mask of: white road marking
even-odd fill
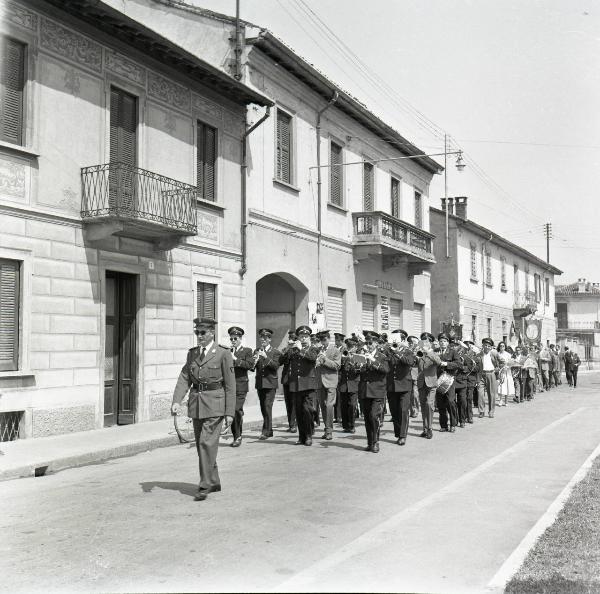
[[[563,507],[575,486],[586,476],[594,461],[600,454],[600,443],[576,472],[569,482],[523,539],[514,551],[506,560],[488,584],[487,591],[503,590],[507,583],[520,567],[537,540],[549,526],[553,524],[557,516]]]
[[[301,591],[309,584],[317,579],[319,575],[348,559],[372,548],[380,542],[383,534],[396,531],[407,518],[438,501],[447,495],[456,491],[466,483],[487,470],[505,458],[509,457],[528,445],[531,441],[584,411],[588,407],[581,407],[556,420],[534,433],[528,436],[437,491],[392,516],[348,543],[331,555],[327,556],[274,587],[269,591],[278,592],[287,591],[296,592]]]

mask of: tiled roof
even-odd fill
[[[589,295],[587,294],[596,295],[600,295],[600,286],[594,286],[594,284],[586,281],[585,286],[585,291],[580,293],[579,288],[579,283],[573,283],[565,285],[557,285],[555,288],[555,293],[558,295],[571,295],[576,294]]]

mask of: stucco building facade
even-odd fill
[[[436,264],[432,270],[432,331],[439,332],[443,324],[453,321],[462,324],[463,337],[480,342],[482,338],[489,336],[496,341],[503,340],[516,345],[523,330],[523,318],[539,320],[541,328],[540,340],[544,344],[556,342],[555,305],[555,288],[554,277],[561,274],[560,270],[488,229],[467,218],[467,197],[449,198],[448,227],[449,258],[446,257],[446,220],[445,205],[442,199],[442,209],[430,208],[431,229],[437,238],[435,245]]]

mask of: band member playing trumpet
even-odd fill
[[[259,329],[259,341],[260,347],[254,351],[254,361],[256,373],[255,380],[255,386],[257,390],[260,404],[261,413],[263,417],[263,425],[260,440],[265,440],[273,436],[272,423],[272,409],[275,396],[275,392],[278,385],[278,380],[277,371],[280,365],[281,352],[271,346],[273,331],[267,328]]]
[[[248,390],[248,370],[252,370],[255,365],[252,349],[242,346],[242,338],[244,334],[244,329],[234,326],[228,329],[228,333],[230,337],[231,349],[236,385],[236,401],[234,417],[231,428],[232,433],[234,440],[230,447],[240,447],[242,440],[242,430],[244,413],[243,408]]]
[[[392,331],[394,340],[388,350],[388,358],[390,369],[387,378],[387,394],[390,411],[392,418],[397,445],[405,445],[408,432],[410,403],[412,392],[412,368],[416,360],[415,354],[406,341],[408,333],[401,329]]]
[[[357,352],[358,342],[355,338],[349,338],[345,340],[346,350],[342,352],[338,388],[340,393],[342,425],[344,432],[351,433],[355,433],[355,415],[358,397],[358,393],[360,376],[360,366],[352,360],[352,355]]]
[[[387,385],[386,376],[389,370],[389,365],[386,355],[377,347],[378,333],[370,330],[364,330],[363,334],[366,342],[365,362],[361,369],[359,389],[359,397],[362,401],[368,445],[365,449],[374,453],[379,453],[379,436]]]
[[[309,326],[304,325],[297,328],[295,333],[298,339],[292,347],[286,354],[284,360],[289,359],[290,366],[289,371],[289,392],[294,395],[296,415],[299,434],[297,444],[312,445],[312,437],[314,429],[313,419],[314,415],[313,401],[317,385],[315,365],[320,349],[316,346],[312,346],[310,337],[312,332]]]
[[[329,330],[322,330],[317,335],[321,344],[321,348],[315,363],[319,404],[324,422],[324,435],[321,437],[326,440],[332,440],[334,411],[338,381],[338,373],[341,363],[341,352],[334,344],[330,344],[330,334]]]
[[[437,394],[440,427],[442,432],[455,432],[458,421],[455,387],[455,376],[461,365],[459,357],[456,350],[449,347],[450,339],[446,333],[441,333],[437,336],[440,349],[439,355],[441,362],[438,367],[438,378],[444,372],[452,377],[452,383],[446,388],[438,389]]]
[[[283,366],[281,377],[281,382],[283,387],[285,404],[288,423],[288,431],[294,433],[297,431],[297,426],[295,408],[294,396],[289,390],[289,376],[290,360],[287,355],[297,341],[297,338],[294,331],[290,330],[288,333],[288,345],[283,349],[282,354],[281,362]]]
[[[459,343],[460,347],[458,351],[462,365],[456,373],[455,388],[457,403],[459,426],[464,428],[466,423],[473,424],[473,418],[472,410],[473,406],[473,391],[477,383],[477,372],[476,355],[472,348],[473,342],[468,340]]]
[[[437,387],[437,366],[442,363],[438,355],[433,349],[434,336],[428,332],[423,332],[420,336],[421,341],[416,354],[419,358],[418,367],[419,372],[417,382],[423,425],[423,432],[419,435],[428,439],[433,437],[432,427],[434,410],[434,404]]]

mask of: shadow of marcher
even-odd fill
[[[198,485],[189,483],[177,482],[147,481],[149,482],[141,482],[140,485],[144,493],[152,492],[153,488],[158,488],[167,490],[178,491],[179,493],[190,497],[194,497],[198,490]]]

